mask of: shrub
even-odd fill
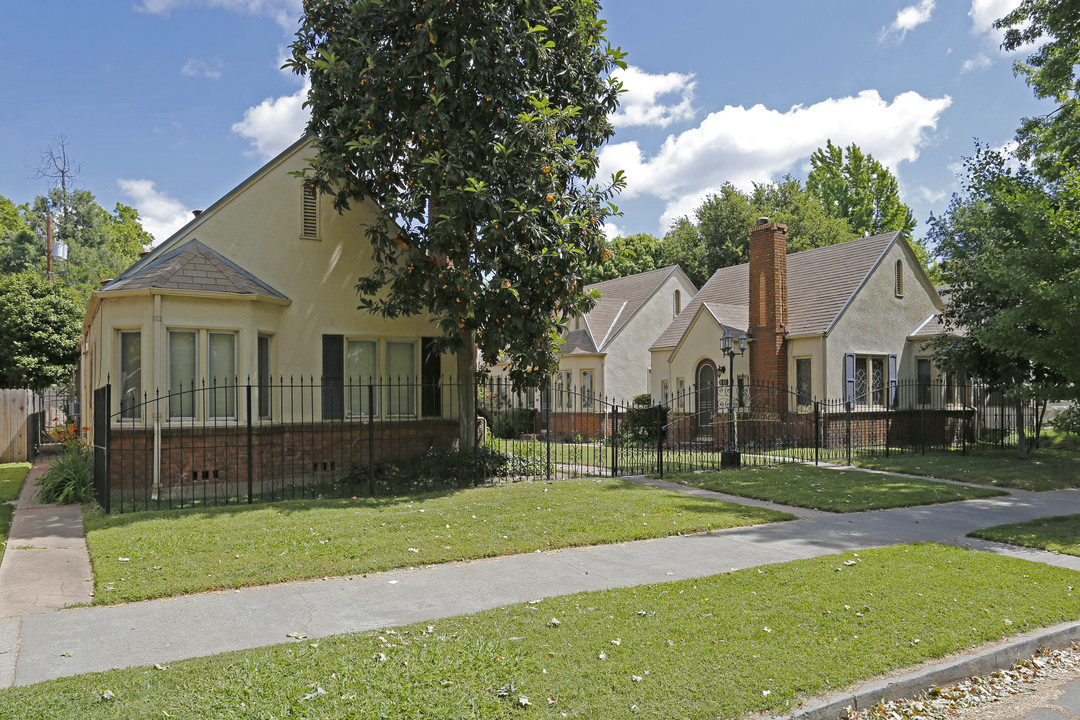
[[[535,411],[527,408],[516,408],[503,410],[493,411],[489,420],[491,431],[496,437],[506,439],[515,439],[527,434],[535,433]]]
[[[1060,432],[1076,436],[1080,436],[1080,404],[1073,403],[1064,411],[1052,420],[1050,422],[1054,429]]]
[[[62,454],[58,456],[51,469],[39,481],[39,498],[42,502],[59,504],[82,503],[92,498],[94,491],[94,454],[92,448],[79,443],[67,443]]]
[[[658,428],[660,433],[664,433],[663,427],[667,422],[667,408],[662,405],[653,406],[651,396],[646,394],[635,396],[633,405],[626,408],[626,415],[619,433],[620,440],[625,443],[656,443]]]

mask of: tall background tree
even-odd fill
[[[962,334],[935,340],[936,361],[946,369],[982,379],[1003,392],[1017,405],[1032,395],[1046,397],[1047,393],[1075,397],[1080,390],[1080,355],[1076,351],[1076,338],[1080,330],[1080,246],[1077,241],[1080,224],[1080,173],[1070,169],[1049,183],[1023,164],[1012,168],[1009,156],[986,147],[977,147],[974,155],[965,161],[965,181],[944,215],[930,217],[930,238],[937,244],[944,280],[951,286],[946,295],[945,322]],[[1026,457],[1027,448],[1021,433],[1020,453]]]
[[[859,236],[875,235],[898,230],[910,239],[917,224],[910,208],[900,201],[897,179],[869,153],[864,153],[853,143],[843,150],[828,140],[825,148],[820,148],[810,156],[811,169],[807,179],[807,191],[820,202],[825,212],[834,217],[845,219]]]
[[[41,153],[43,166],[38,175],[56,186],[29,203],[18,204],[0,196],[0,386],[41,388],[69,377],[76,358],[74,350],[89,296],[101,286],[101,281],[115,276],[138,259],[139,253],[150,246],[153,238],[142,228],[136,209],[117,203],[113,214],[100,207],[91,192],[76,187],[77,169],[73,166],[66,140]],[[46,279],[47,226],[50,215],[54,221],[54,240],[66,243],[69,251],[67,260],[54,262],[51,281]]]
[[[584,0],[304,0],[304,15],[287,66],[311,80],[309,126],[318,150],[305,176],[342,210],[369,198],[382,207],[385,216],[368,231],[374,261],[370,274],[359,279],[360,308],[392,318],[429,312],[439,321],[444,347],[457,352],[459,377],[467,382],[475,375],[477,350],[489,364],[506,354],[512,380],[519,387],[539,386],[557,366],[558,337],[567,317],[588,311],[596,301],[584,291],[580,268],[601,261],[607,251],[602,233],[603,221],[615,211],[609,200],[622,181],[596,185],[597,151],[613,132],[608,116],[617,108],[620,85],[609,72],[624,65],[621,52],[607,44],[597,1]],[[471,442],[474,393],[462,392],[462,442]]]
[[[51,385],[64,382],[72,371],[76,358],[83,310],[67,288],[50,285],[41,275],[31,270],[21,272],[0,277],[0,383],[3,387],[41,390]]]
[[[751,193],[744,193],[728,182],[718,192],[709,196],[695,212],[694,219],[683,217],[675,222],[664,238],[664,264],[679,264],[699,288],[719,268],[746,262],[748,258],[748,232],[759,217],[766,216],[772,220],[788,225],[788,251],[795,252],[853,239],[857,236],[845,220],[827,214],[816,199],[809,194],[798,179],[788,176],[777,183],[755,184]]]
[[[1003,46],[1006,50],[1016,50],[1031,46],[1034,50],[1029,56],[1014,63],[1015,74],[1023,76],[1037,97],[1052,101],[1057,106],[1046,115],[1024,118],[1017,132],[1020,156],[1033,162],[1044,176],[1053,177],[1066,167],[1080,165],[1080,78],[1076,75],[1080,62],[1080,0],[1021,0],[1016,9],[997,21],[994,26],[1005,31]]]
[[[650,271],[664,267],[668,264],[665,257],[663,241],[645,232],[624,237],[617,237],[610,241],[611,254],[605,262],[587,264],[582,270],[582,283],[589,284]]]

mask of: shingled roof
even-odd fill
[[[197,240],[191,240],[104,287],[104,291],[143,289],[164,289],[218,292],[245,295],[259,295],[288,300],[286,296],[218,253]]]
[[[891,232],[787,255],[788,295],[788,334],[793,335],[823,334],[838,316],[892,243],[899,238],[900,232]],[[677,345],[702,304],[749,307],[749,263],[739,265],[718,269],[687,306],[656,341],[651,349],[669,349]],[[728,317],[737,322],[725,323],[739,327],[737,319]]]
[[[587,285],[586,290],[598,290],[602,297],[593,310],[584,316],[588,334],[588,338],[576,337],[576,332],[569,332],[561,354],[602,352],[657,290],[675,273],[681,271],[677,265],[664,268]]]

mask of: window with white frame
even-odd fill
[[[669,381],[666,379],[661,379],[661,402],[666,404],[668,402],[670,395]]]
[[[142,360],[141,355],[141,331],[122,331],[118,334],[119,348],[119,362],[120,418],[125,419],[136,419],[141,417],[142,390],[141,381]]]
[[[208,332],[208,350],[207,367],[208,395],[207,418],[236,418],[236,342],[237,336],[235,332],[215,332]]]
[[[345,379],[347,390],[347,414],[352,417],[364,417],[378,414],[378,391],[369,391],[369,384],[378,383],[379,372],[378,353],[378,344],[377,340],[359,339],[351,339],[346,342]],[[371,407],[372,398],[375,406]]]
[[[806,407],[812,405],[812,362],[810,357],[795,358],[796,390],[796,402],[798,407]]]
[[[566,403],[566,409],[571,412],[575,406],[573,391],[573,371],[565,371],[563,374],[565,383]]]
[[[169,385],[168,390],[169,394],[168,409],[170,418],[195,418],[195,394],[197,371],[197,356],[198,333],[194,330],[169,330],[167,336],[167,356]]]
[[[387,413],[395,416],[410,416],[416,414],[416,342],[386,341],[386,364],[388,385],[387,392]]]
[[[594,384],[594,371],[590,369],[581,371],[581,405],[582,409],[592,409],[594,406],[593,400]]]
[[[272,400],[272,379],[270,362],[271,358],[271,335],[259,334],[257,338],[257,370],[258,394],[258,418],[267,419],[271,418]]]
[[[686,387],[685,378],[680,377],[676,379],[677,387],[677,403],[679,411],[685,411],[686,405]]]
[[[916,360],[917,368],[917,401],[919,405],[925,405],[930,404],[931,400],[932,366],[930,358],[919,358]]]

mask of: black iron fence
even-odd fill
[[[598,396],[588,388],[557,384],[543,390],[516,390],[495,379],[474,387],[446,381],[426,385],[415,380],[346,381],[266,380],[259,382],[196,385],[171,392],[114,398],[111,384],[94,392],[95,483],[99,500],[107,512],[425,491],[467,486],[499,479],[645,474],[799,462],[851,462],[856,456],[927,452],[942,449],[968,450],[1016,444],[1021,426],[1031,433],[1039,419],[1037,402],[1015,403],[983,386],[904,382],[839,401],[816,401],[785,388],[753,385],[695,387],[655,403],[646,395],[629,402]],[[477,422],[476,440],[462,442],[461,402],[474,399]]]

